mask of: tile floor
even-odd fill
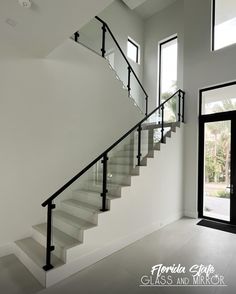
[[[136,242],[95,264],[65,280],[47,289],[43,289],[19,261],[12,255],[0,259],[0,293],[9,294],[75,294],[111,293],[113,294],[125,292],[130,294],[135,293],[154,293],[167,294],[171,293],[192,294],[198,293],[205,294],[236,294],[236,235],[199,226],[196,225],[196,220],[184,218]],[[140,278],[144,275],[150,275],[151,266],[161,263],[165,265],[180,264],[188,268],[195,264],[203,264],[207,265],[212,264],[215,268],[217,273],[224,276],[224,282],[228,285],[224,287],[139,287],[140,283]],[[173,274],[172,279],[178,278],[177,274]]]

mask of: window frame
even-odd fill
[[[204,186],[203,188],[204,170],[203,172],[204,166],[204,123],[209,122],[225,120],[230,119],[236,115],[236,110],[233,110],[224,112],[208,114],[202,114],[202,100],[203,93],[208,91],[217,89],[231,86],[236,84],[236,80],[234,81],[230,81],[226,82],[199,89],[199,108],[198,113],[199,111],[198,118],[198,193],[197,191],[198,197],[198,217],[211,220],[216,221],[223,223],[231,223],[231,221],[220,220],[215,218],[209,217],[203,215],[203,203],[204,199],[203,192]]]
[[[216,9],[215,10],[216,6],[215,0],[212,0],[211,11],[212,24],[210,25],[212,26],[211,29],[211,49],[212,51],[216,51],[215,48],[215,27],[216,21],[215,23]]]
[[[135,42],[134,40],[129,37],[128,36],[127,43],[127,57],[134,62],[138,64],[139,64],[140,49],[140,45]],[[128,56],[128,44],[131,43],[136,49],[136,56],[135,60],[134,60]]]

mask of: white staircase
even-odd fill
[[[69,198],[63,199],[57,203],[57,208],[53,212],[53,226],[52,230],[53,242],[55,249],[52,253],[52,264],[54,268],[48,271],[44,271],[42,267],[45,265],[45,251],[47,231],[46,223],[39,224],[32,227],[32,235],[16,242],[15,251],[17,256],[22,262],[45,287],[47,287],[65,278],[87,266],[99,260],[105,256],[126,245],[127,243],[120,245],[116,248],[109,249],[107,246],[112,239],[116,239],[114,234],[117,228],[117,237],[119,234],[119,221],[112,219],[113,207],[113,202],[122,199],[125,189],[132,189],[133,179],[139,177],[140,170],[146,166],[149,160],[154,160],[161,147],[161,142],[154,142],[152,149],[148,151],[146,156],[142,160],[142,166],[138,168],[135,164],[136,139],[132,138],[112,154],[108,161],[108,191],[107,204],[110,211],[104,212],[100,212],[101,202],[102,179],[99,165],[96,171],[92,171],[88,179],[84,181],[83,185],[73,190]],[[170,138],[172,133],[176,131],[176,127],[181,126],[178,122],[164,125],[170,129],[166,133],[164,139]],[[160,125],[150,124],[146,124],[144,128],[154,130],[160,128]],[[114,214],[119,213],[121,217],[127,212],[120,210],[114,205]],[[148,148],[148,140],[142,144],[142,149]]]

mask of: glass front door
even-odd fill
[[[236,187],[236,135],[233,131],[236,127],[236,115],[233,113],[228,113],[226,114],[214,115],[200,122],[200,168],[200,174],[199,191],[200,195],[199,208],[199,216],[220,221],[236,224],[236,202],[234,194],[234,187]]]
[[[198,208],[199,217],[211,219],[229,223],[236,225],[236,194],[234,190],[236,190],[236,101],[236,81],[214,86],[200,90],[199,142],[199,155]]]

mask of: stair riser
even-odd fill
[[[154,145],[154,150],[156,150],[160,151],[161,149],[161,144],[159,143]]]
[[[132,144],[129,145],[127,145],[123,148],[126,149],[123,151],[129,151],[129,152],[133,151],[134,153],[134,157],[137,152],[138,148],[137,144],[134,145]],[[149,145],[150,147],[153,143],[154,142],[150,142],[150,144],[142,144],[141,146],[141,150],[146,151],[149,149]],[[164,139],[165,141],[167,136],[169,139],[171,136],[171,132],[169,132],[165,134]],[[160,138],[159,143],[161,143],[160,140],[161,140]]]
[[[46,272],[32,261],[32,259],[18,246],[16,246],[15,254],[22,263],[41,284],[45,287],[46,285]]]
[[[131,158],[135,156],[136,155],[134,151],[132,149],[130,150],[123,150],[119,151],[114,154],[114,157],[127,157]]]
[[[107,180],[108,183],[124,185],[129,185],[127,186],[131,185],[131,176],[129,175],[119,175],[114,173],[113,172],[112,177],[108,177]],[[98,180],[102,182],[103,176],[102,174],[98,174]]]
[[[110,159],[110,163],[115,164],[120,164],[131,165],[132,167],[133,163],[133,160],[131,158],[127,157],[114,157]]]
[[[94,224],[97,224],[98,220],[98,214],[90,211],[81,207],[74,206],[63,203],[61,203],[61,209],[66,212],[76,217],[80,217],[80,218],[85,220]]]
[[[89,194],[79,194],[75,192],[73,194],[73,198],[80,201],[89,203],[89,204],[97,206],[99,208],[101,207],[102,203],[102,197],[99,195],[95,196],[97,195]]]
[[[41,244],[41,245],[45,247],[45,253],[46,251],[46,236],[45,236],[36,230],[33,229],[33,236],[34,240]],[[59,245],[54,242],[51,243],[55,246],[55,250],[53,252],[54,255],[61,259],[65,262],[65,251]]]
[[[57,228],[63,232],[76,239],[80,241],[81,242],[83,242],[83,231],[76,227],[65,222],[59,218],[54,217],[53,221],[53,225]]]
[[[119,173],[129,175],[139,175],[139,169],[137,167],[133,168],[129,166],[125,165],[119,165],[114,164],[112,165],[108,165],[108,172],[111,173]]]
[[[114,188],[112,186],[112,188],[108,186],[108,188],[109,194],[115,196],[120,197],[121,195],[121,189],[120,187]],[[102,189],[102,186],[90,186],[89,190],[93,192],[101,193]]]
[[[136,142],[134,143],[132,143],[125,145],[123,150],[119,151],[120,152],[133,152],[135,153],[137,151],[138,147],[138,143]],[[142,141],[141,145],[142,147],[140,148],[144,149],[148,149],[149,143],[147,142],[143,143]],[[151,141],[150,144],[152,143]]]

